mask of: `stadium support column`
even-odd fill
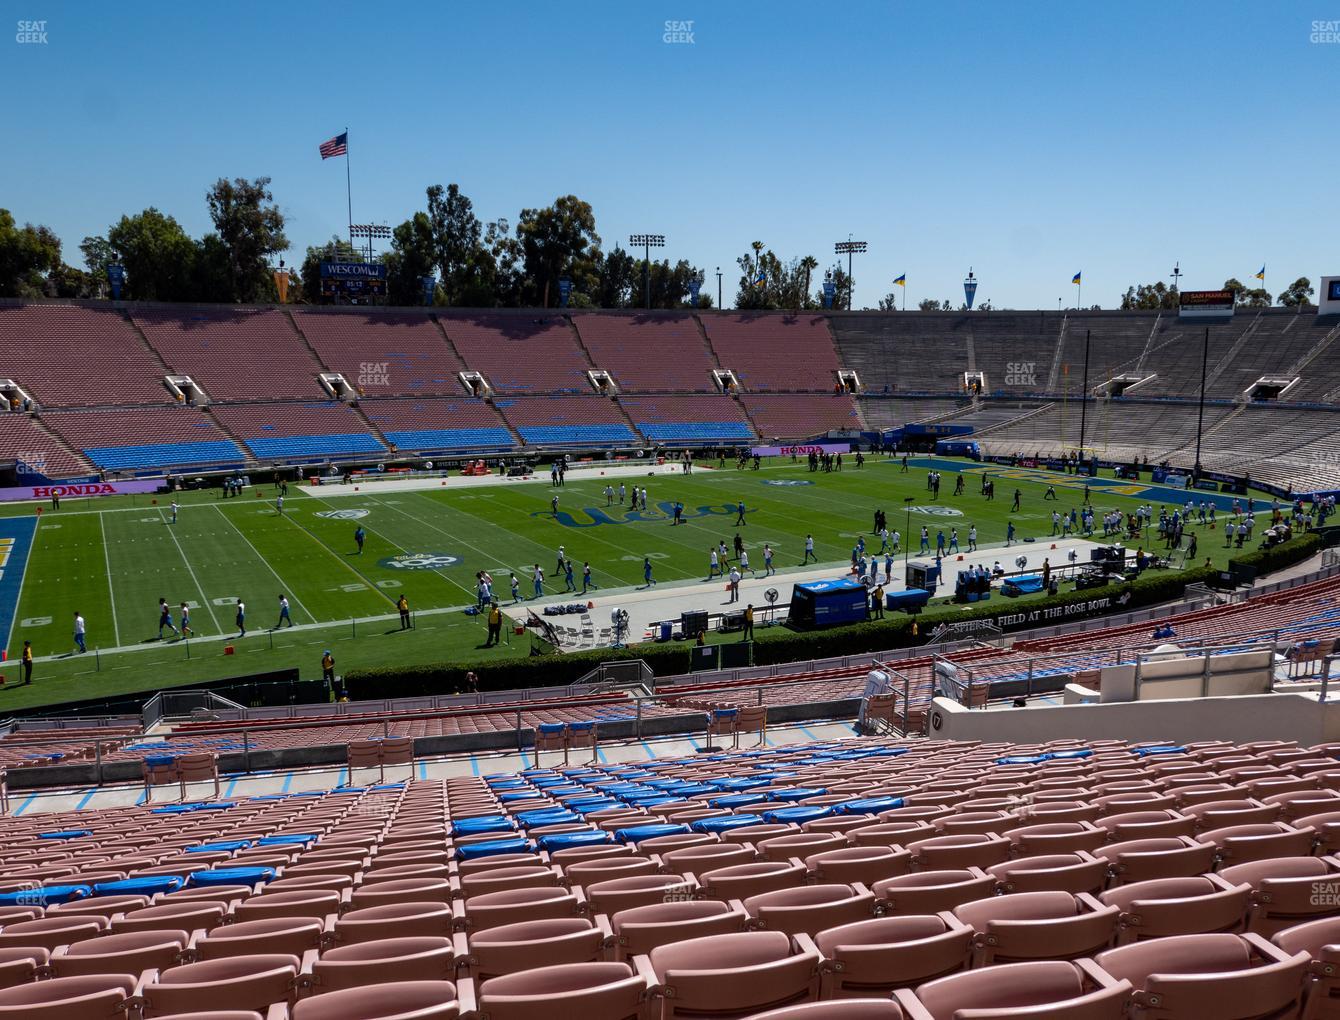
[[[1079,440],[1079,448],[1081,457],[1083,457],[1085,442],[1086,423],[1090,354],[1090,330],[1086,330],[1083,376],[1081,395],[1081,426]]]
[[[1195,457],[1193,475],[1193,482],[1198,482],[1201,474],[1201,452],[1205,401],[1209,338],[1209,327],[1205,326],[1204,334],[1198,414],[1198,420]]]

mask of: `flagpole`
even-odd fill
[[[349,156],[348,129],[346,125],[345,135],[346,176],[347,192],[347,204],[349,236],[349,241],[351,252],[353,248],[352,223],[351,183]]]

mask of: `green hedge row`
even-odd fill
[[[914,618],[903,614],[846,626],[813,631],[796,631],[787,627],[759,628],[754,650],[754,663],[764,665],[856,654],[920,644],[940,624],[989,619],[1014,609],[1048,611],[1107,597],[1113,600],[1112,612],[1122,612],[1179,598],[1188,584],[1205,582],[1218,575],[1216,568],[1196,567],[1178,571],[1148,573],[1136,580],[1019,603],[997,597],[986,603],[934,606]],[[478,664],[454,662],[350,670],[345,679],[352,699],[407,697],[461,692],[466,671],[474,670],[484,691],[559,686],[575,682],[602,663],[635,657],[644,660],[658,677],[687,673],[690,668],[690,646],[686,643],[648,644],[627,651],[605,649]],[[1321,536],[1309,532],[1275,548],[1245,554],[1230,563],[1253,567],[1261,575],[1312,556],[1322,545]],[[1049,618],[1028,625],[1041,626],[1079,618],[1049,613]]]

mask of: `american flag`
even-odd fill
[[[347,154],[347,131],[320,144],[319,149],[322,160]]]

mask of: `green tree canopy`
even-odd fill
[[[287,250],[289,243],[284,232],[284,217],[273,201],[269,177],[260,177],[253,180],[219,178],[207,193],[207,204],[218,237],[227,256],[226,267],[227,294],[214,296],[214,300],[248,302],[267,299],[274,289],[270,266],[271,257]]]
[[[59,239],[49,228],[28,223],[19,228],[9,209],[0,208],[0,297],[29,298],[43,296],[46,274],[61,266],[61,247]]]
[[[101,273],[105,274],[108,254],[112,255],[126,269],[124,296],[131,300],[154,301],[188,301],[197,296],[208,297],[196,293],[195,267],[197,245],[174,218],[151,207],[133,216],[124,216],[109,229],[104,245],[101,237],[86,238],[82,247],[91,272],[97,262],[101,262]]]
[[[1282,306],[1300,309],[1314,307],[1311,298],[1314,293],[1314,289],[1309,278],[1301,277],[1288,286],[1278,297],[1278,301]]]

